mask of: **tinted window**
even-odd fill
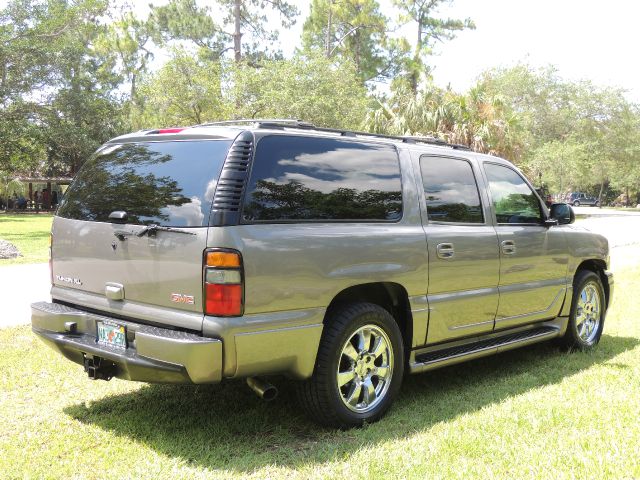
[[[508,167],[487,163],[485,168],[498,223],[532,223],[539,224],[541,220],[540,204],[537,197],[522,177],[516,172]]]
[[[483,215],[476,181],[470,164],[466,161],[457,159],[429,157],[421,157],[421,170],[429,220],[443,222],[476,223],[483,223]]]
[[[119,210],[127,211],[127,223],[152,224],[183,227],[207,225],[213,194],[230,142],[226,141],[172,141],[170,142],[134,143],[108,146],[86,162],[65,195],[57,214],[63,217],[82,220],[108,222],[109,213]]]
[[[387,145],[367,144],[329,138],[268,136],[259,141],[243,210],[243,220],[247,222],[258,221],[315,220],[381,220],[394,221],[401,218],[402,210],[401,183],[398,157],[394,148]]]

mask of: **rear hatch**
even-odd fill
[[[52,249],[53,297],[76,305],[153,323],[200,330],[203,316],[202,281],[202,259],[206,241],[211,203],[218,179],[231,141],[199,139],[139,142],[106,145],[87,161],[66,193],[54,221],[52,231]]]

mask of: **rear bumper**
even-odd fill
[[[216,383],[222,379],[222,340],[207,338],[194,334],[144,325],[94,314],[72,308],[64,305],[45,302],[32,303],[32,330],[45,342],[69,359],[81,365],[102,365],[109,369],[115,377],[130,380],[163,383]],[[102,345],[96,342],[97,331],[96,322],[106,320],[115,321],[127,328],[127,349]]]

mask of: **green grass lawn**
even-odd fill
[[[0,259],[0,266],[12,264],[19,264],[47,262],[48,258],[49,237],[51,226],[53,216],[48,214],[0,214],[0,239],[6,240],[17,246],[23,256],[15,259]]]
[[[239,478],[406,478],[472,478],[611,479],[640,478],[640,322],[636,292],[640,290],[640,263],[617,270],[615,303],[607,319],[601,343],[592,353],[565,353],[548,343],[421,375],[408,376],[393,410],[381,421],[361,429],[343,432],[321,429],[303,417],[293,399],[293,387],[282,379],[276,381],[282,393],[273,403],[263,403],[241,382],[217,386],[184,387],[127,383],[123,381],[93,382],[85,378],[82,369],[41,344],[27,327],[0,330],[0,473],[2,478]]]

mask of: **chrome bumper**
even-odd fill
[[[32,330],[44,341],[69,359],[81,365],[108,363],[115,377],[130,380],[159,383],[218,383],[222,377],[222,341],[185,332],[149,326],[82,311],[64,305],[45,302],[31,304],[32,312]],[[96,322],[108,320],[126,326],[128,347],[126,349],[98,344]]]

